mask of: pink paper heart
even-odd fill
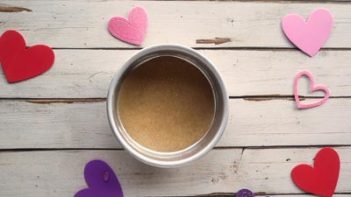
[[[315,84],[315,82],[312,73],[308,72],[310,71],[304,70],[306,71],[300,71],[295,77],[293,87],[294,85],[294,96],[297,107],[297,108],[302,109],[306,109],[316,107],[321,105],[325,103],[328,99],[330,95],[330,91],[329,90],[325,85],[321,84]],[[303,76],[307,77],[309,81],[310,87],[310,91],[313,92],[321,91],[324,93],[324,97],[321,99],[317,100],[314,102],[306,104],[301,102],[298,94],[298,90],[299,88],[298,83],[301,78]]]
[[[296,14],[290,14],[286,16],[282,19],[282,28],[285,34],[290,41],[297,47],[311,57],[317,54],[320,49],[325,43],[329,37],[333,24],[333,18],[329,11],[324,9],[318,9],[312,13],[307,21],[301,16]]]
[[[131,44],[137,45],[141,45],[144,39],[146,31],[148,24],[148,19],[146,11],[143,8],[139,7],[135,7],[129,12],[128,19],[126,19],[122,17],[115,17],[111,18],[108,24],[108,29],[111,34],[115,37],[121,40]]]

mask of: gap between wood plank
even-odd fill
[[[262,192],[256,192],[255,191],[254,196],[258,197],[262,196],[271,196],[273,197],[278,195],[281,196],[302,196],[309,195],[306,193],[274,193],[274,194]],[[213,193],[211,194],[207,194],[192,196],[183,196],[186,197],[235,197],[236,193]],[[339,193],[335,192],[334,195],[346,195],[344,196],[351,194],[351,193],[346,193],[348,192],[343,193]],[[178,197],[176,196],[159,196],[162,197]]]
[[[320,148],[326,147],[341,148],[346,148],[351,147],[351,144],[347,145],[338,145],[327,144],[323,145],[292,145],[264,146],[238,146],[214,147],[213,150],[237,149],[242,150],[241,155],[243,155],[246,150],[256,150],[261,149],[259,150],[274,149],[299,149]],[[10,149],[0,149],[0,153],[3,152],[38,152],[57,151],[125,151],[125,149],[121,148],[12,148]]]
[[[262,196],[271,196],[273,197],[278,195],[281,196],[301,196],[310,195],[306,193],[274,193],[274,194],[262,192],[256,192],[255,191],[254,196],[258,197]],[[207,194],[192,196],[183,196],[186,197],[235,197],[236,193],[213,193],[211,194]],[[337,192],[333,194],[336,195],[346,195],[344,196],[351,194],[351,193],[346,193],[348,192],[342,193],[337,193]],[[178,197],[176,196],[158,196],[161,197]]]
[[[299,49],[292,47],[225,47],[215,46],[211,47],[189,47],[196,50],[234,50],[243,51],[247,50],[256,51],[295,51]],[[144,48],[140,47],[133,47],[129,48],[119,47],[97,47],[81,48],[71,47],[73,48],[67,47],[54,47],[51,49],[58,50],[140,50]],[[338,48],[330,47],[325,47],[320,50],[320,52],[325,51],[347,51],[351,50],[351,47],[342,47]],[[148,47],[143,47],[146,48]]]
[[[106,102],[106,98],[0,98],[0,101],[21,101],[36,104],[47,104],[62,103],[66,104],[79,103],[89,103]],[[249,101],[259,101],[280,100],[289,100],[293,101],[294,99],[293,95],[286,95],[273,94],[269,95],[258,95],[236,96],[229,96],[229,99],[241,99]],[[323,98],[323,96],[299,96],[300,100],[311,99]],[[351,99],[351,96],[330,96],[330,99]]]
[[[160,0],[163,1],[202,1],[207,2],[205,1],[223,2],[247,2],[258,3],[256,2],[263,3],[261,2],[268,3],[280,3],[284,4],[289,3],[300,3],[313,4],[317,3],[336,4],[342,4],[342,3],[346,4],[351,2],[351,0],[316,0],[312,1],[300,0]],[[138,1],[158,1],[156,0],[135,0]],[[25,10],[26,11],[27,11],[26,7]]]
[[[303,3],[310,4],[317,3],[336,4],[346,4],[351,2],[351,0],[316,0],[312,1],[300,0],[160,0],[163,1],[205,1],[224,2],[250,2],[255,3],[259,2],[272,3],[280,3],[284,4],[289,3]],[[135,0],[138,1],[156,1],[154,0]]]

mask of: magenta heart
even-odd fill
[[[123,197],[123,192],[120,184],[115,174],[109,165],[103,161],[99,160],[93,160],[88,163],[85,167],[84,172],[85,179],[88,186],[88,188],[82,190],[76,193],[73,197]]]
[[[329,90],[325,85],[321,84],[315,84],[314,78],[310,72],[305,70],[300,72],[295,76],[294,83],[294,96],[297,107],[297,108],[302,109],[304,109],[316,107],[321,105],[325,103],[328,99],[330,95],[330,91]],[[313,92],[320,91],[324,92],[324,96],[323,98],[311,103],[303,103],[301,102],[298,94],[298,90],[299,88],[298,83],[301,77],[303,77],[303,76],[307,77],[309,79],[310,83],[310,91]]]
[[[318,9],[312,13],[307,21],[299,15],[295,14],[290,14],[284,17],[282,21],[282,28],[284,32],[287,37],[294,45],[307,54],[312,57],[317,54],[320,49],[325,43],[329,37],[333,24],[333,18],[329,11],[324,9]]]
[[[143,8],[139,7],[135,7],[129,12],[128,19],[126,19],[122,17],[115,17],[111,18],[108,24],[108,29],[111,34],[115,37],[121,40],[131,44],[137,45],[141,45],[144,40],[145,35],[148,24],[148,19],[146,11]]]

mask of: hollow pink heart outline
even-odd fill
[[[325,103],[326,103],[330,96],[330,92],[326,85],[322,84],[315,84],[315,81],[313,76],[312,73],[306,70],[304,70],[297,73],[294,79],[294,85],[293,83],[294,89],[293,91],[295,100],[298,109],[304,109],[313,108],[319,106]],[[299,80],[304,76],[307,77],[309,81],[309,88],[311,93],[318,91],[320,91],[324,93],[324,97],[321,99],[311,103],[307,104],[302,103],[300,100],[298,93],[299,86],[298,85]]]

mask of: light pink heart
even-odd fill
[[[295,77],[293,87],[294,85],[294,96],[297,107],[297,108],[302,109],[306,109],[316,107],[321,105],[325,103],[329,99],[330,93],[330,92],[326,85],[320,84],[315,84],[315,81],[313,77],[312,73],[306,70],[302,71],[300,71]],[[307,77],[308,81],[309,79],[310,88],[310,92],[315,92],[320,91],[324,93],[324,97],[321,99],[319,99],[311,103],[302,103],[300,100],[298,93],[299,87],[298,85],[299,81],[303,76]]]
[[[289,40],[297,47],[311,57],[317,54],[320,49],[325,43],[329,37],[332,29],[333,23],[333,18],[329,11],[324,9],[318,9],[312,13],[307,21],[301,16],[296,14],[290,14],[286,16],[282,19],[282,27],[283,31]]]
[[[144,40],[148,24],[148,19],[146,11],[143,8],[139,7],[135,7],[130,11],[128,15],[128,19],[126,19],[122,17],[115,17],[111,18],[108,24],[108,29],[111,34],[115,37],[121,40],[131,44],[137,45],[141,45]]]

